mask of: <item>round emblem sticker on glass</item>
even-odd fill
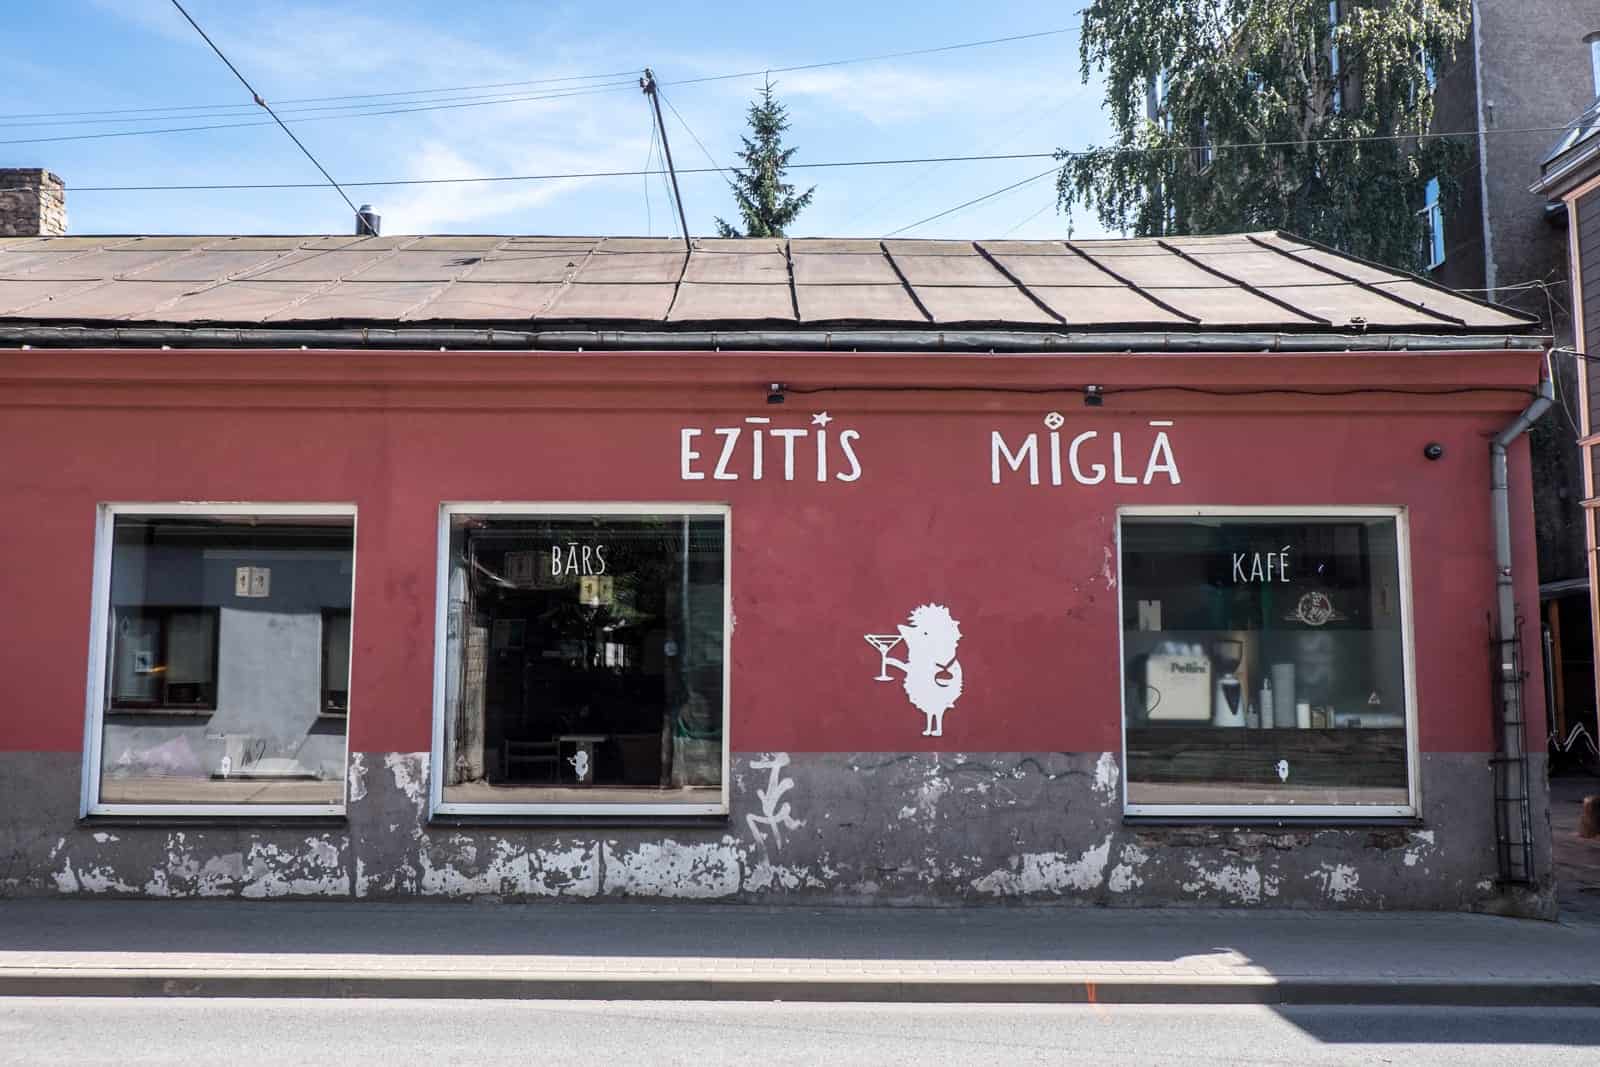
[[[1326,593],[1319,591],[1311,591],[1303,595],[1299,600],[1293,614],[1286,616],[1286,621],[1297,621],[1313,627],[1320,627],[1331,621],[1341,621],[1345,617],[1335,610],[1331,600]]]

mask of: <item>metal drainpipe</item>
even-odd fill
[[[1524,862],[1520,878],[1513,868],[1512,854],[1519,849],[1524,857],[1531,856],[1531,842],[1525,839],[1528,822],[1529,787],[1526,760],[1524,717],[1519,706],[1520,667],[1511,654],[1516,633],[1510,519],[1507,450],[1553,403],[1554,381],[1542,374],[1537,394],[1527,408],[1491,441],[1491,504],[1496,554],[1497,626],[1501,698],[1498,725],[1500,731],[1498,767],[1503,768],[1504,779],[1496,781],[1496,826],[1503,837],[1500,857],[1502,881],[1533,881],[1532,862]],[[1522,810],[1514,823],[1503,809],[1505,802],[1516,802]]]

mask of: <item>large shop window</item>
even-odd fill
[[[727,509],[719,506],[634,507],[630,506],[446,505],[441,523],[440,626],[436,728],[436,809],[448,813],[611,814],[707,814],[725,812],[728,607]]]
[[[345,506],[186,505],[132,506],[103,507],[96,572],[94,649],[85,811],[156,814],[188,809],[203,813],[336,813],[343,808],[355,511]]]
[[[1403,517],[1395,511],[1338,514],[1140,513],[1134,508],[1120,517],[1127,809],[1130,814],[1330,814],[1407,815],[1414,811]]]

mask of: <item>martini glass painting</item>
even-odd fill
[[[904,639],[898,634],[891,635],[883,634],[865,634],[865,640],[880,653],[880,673],[874,680],[882,682],[894,680],[887,672],[887,663],[888,653]]]

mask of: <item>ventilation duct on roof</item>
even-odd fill
[[[357,211],[355,223],[355,235],[360,236],[379,236],[381,221],[381,215],[374,211],[370,204],[363,204]]]

